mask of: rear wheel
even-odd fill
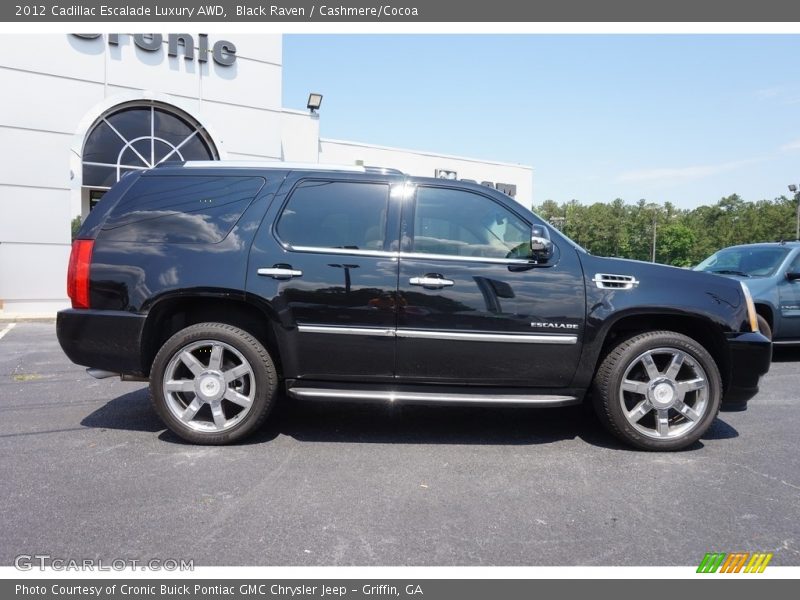
[[[273,361],[262,344],[248,333],[236,327],[219,323],[201,323],[179,331],[166,342],[156,356],[151,371],[151,397],[156,411],[170,430],[188,441],[204,444],[226,444],[242,439],[257,429],[263,422],[272,406],[277,386],[277,377]]]
[[[667,330],[639,334],[620,343],[605,356],[597,372],[594,383],[594,399],[596,411],[608,429],[624,442],[641,449],[666,451],[682,449],[697,441],[706,431],[716,417],[720,407],[722,387],[718,368],[709,353],[692,338]]]

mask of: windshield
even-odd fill
[[[747,277],[767,277],[773,275],[789,252],[789,248],[781,247],[742,247],[723,249],[712,255],[696,266],[693,270],[730,275],[737,275]]]

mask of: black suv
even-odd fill
[[[553,407],[583,402],[588,392],[603,423],[630,445],[649,450],[675,450],[693,443],[709,428],[721,405],[742,409],[755,393],[771,362],[771,344],[759,331],[746,284],[719,276],[633,261],[594,257],[503,193],[478,184],[407,176],[395,170],[359,167],[257,163],[186,162],[129,174],[111,189],[88,216],[73,246],[67,284],[73,308],[58,313],[58,338],[67,355],[94,376],[149,380],[154,407],[171,431],[190,441],[208,444],[230,443],[252,433],[266,418],[279,390],[296,399]]]

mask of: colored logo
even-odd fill
[[[773,553],[706,553],[703,559],[697,569],[696,573],[763,573],[773,556]]]

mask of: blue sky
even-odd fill
[[[284,107],[304,109],[309,90],[325,94],[321,110],[321,136],[526,164],[534,167],[534,202],[546,200],[591,202],[613,200],[671,202],[683,208],[712,203],[733,192],[750,201],[785,195],[787,183],[800,183],[800,35],[403,35],[284,35]]]

